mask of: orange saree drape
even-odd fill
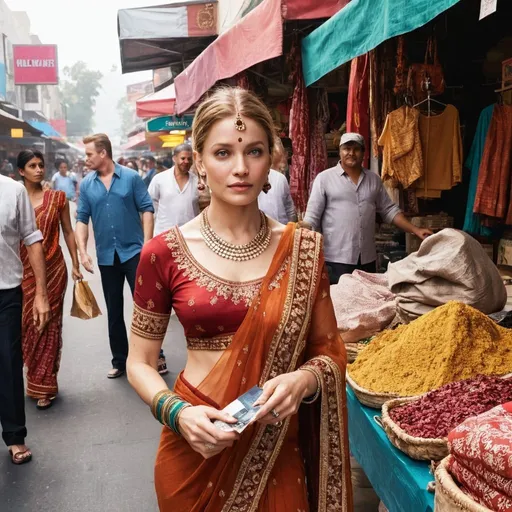
[[[314,405],[302,405],[299,414],[284,421],[280,427],[255,424],[248,427],[234,446],[211,459],[205,460],[182,439],[167,428],[163,429],[155,470],[155,482],[160,510],[166,512],[301,512],[352,511],[345,387],[346,356],[344,346],[337,332],[336,322],[329,292],[329,282],[324,266],[321,235],[288,224],[267,275],[243,322],[217,364],[198,387],[193,389],[180,374],[175,385],[175,391],[193,405],[209,405],[222,408],[255,385],[261,385],[280,374],[294,371],[304,364],[313,368],[322,380],[322,395]]]

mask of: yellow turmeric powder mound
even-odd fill
[[[474,377],[479,374],[492,375],[502,375],[512,372],[512,330],[502,328],[476,309],[458,302],[449,302],[412,322],[393,330],[388,330],[375,337],[371,343],[361,351],[355,362],[349,366],[349,375],[360,387],[374,392],[393,393],[402,396],[418,395],[440,387],[448,383]]]

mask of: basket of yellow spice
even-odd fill
[[[377,408],[381,407],[385,401],[395,398],[421,395],[449,383],[474,377],[480,374],[487,375],[502,375],[512,372],[512,331],[498,326],[484,314],[469,306],[458,302],[450,302],[424,315],[407,325],[400,326],[396,329],[385,331],[375,337],[372,341],[359,355],[354,363],[348,366],[347,381],[352,386],[357,397],[366,405]]]

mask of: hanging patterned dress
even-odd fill
[[[34,275],[28,257],[27,251],[23,243],[21,249],[21,256],[24,268],[24,273],[22,285],[23,293],[23,309],[22,342],[24,363],[27,368],[27,395],[38,399],[45,398],[50,399],[55,397],[58,391],[57,374],[59,369],[62,345],[62,327],[63,305],[67,282],[67,271],[62,251],[59,244],[60,232],[60,215],[66,204],[66,197],[64,192],[60,191],[46,190],[44,195],[42,204],[35,209],[37,225],[44,237],[43,246],[45,254],[47,278],[48,297],[51,311],[51,318],[45,330],[39,333],[34,324],[32,313],[36,288]]]

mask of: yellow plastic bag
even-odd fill
[[[102,314],[95,298],[87,282],[82,280],[74,283],[73,300],[71,311],[71,316],[86,320],[94,318]]]

